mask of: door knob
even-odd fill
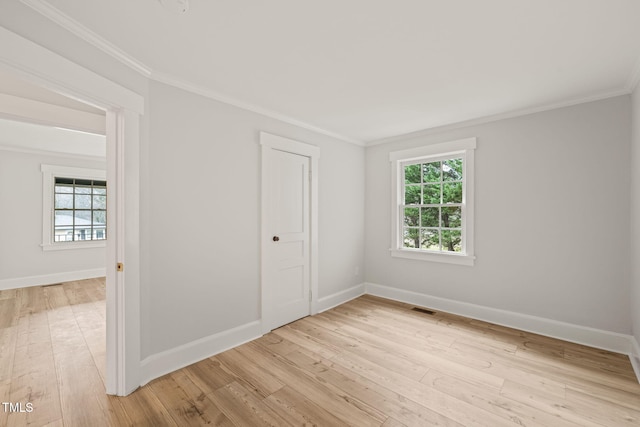
[[[277,236],[273,236],[273,241],[275,242],[277,242],[281,239]]]

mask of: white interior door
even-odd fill
[[[269,330],[276,328],[310,314],[310,161],[309,157],[271,148],[268,152],[269,157],[268,210],[266,248],[266,283],[270,304]]]

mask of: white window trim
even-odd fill
[[[66,250],[90,248],[99,248],[106,247],[106,240],[92,241],[54,242],[53,237],[54,211],[53,209],[54,201],[53,197],[56,177],[102,180],[106,180],[106,171],[104,170],[42,164],[41,169],[43,176],[43,216],[43,240],[41,246],[43,251],[60,250]]]
[[[469,138],[404,150],[391,152],[389,158],[391,165],[391,187],[392,191],[391,216],[392,223],[391,230],[391,246],[390,250],[391,256],[401,258],[473,266],[475,261],[474,242],[474,155],[477,142],[475,137]],[[436,159],[441,156],[460,155],[464,158],[464,167],[463,180],[465,189],[463,202],[465,206],[463,213],[463,240],[464,244],[462,253],[442,252],[429,252],[415,249],[403,248],[401,234],[402,227],[400,223],[399,205],[402,204],[402,172],[401,163],[426,157],[432,156]]]

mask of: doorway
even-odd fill
[[[111,230],[107,243],[107,282],[106,287],[107,299],[106,390],[108,394],[127,395],[139,386],[140,357],[139,268],[139,221],[137,217],[139,198],[138,168],[139,126],[140,116],[144,110],[144,99],[139,95],[26,39],[0,27],[0,38],[3,48],[0,52],[0,69],[30,83],[106,111],[107,163],[107,180],[112,183],[108,203],[112,207],[107,214],[107,229]],[[126,271],[116,270],[117,265],[127,266]],[[125,182],[125,160],[127,169],[127,177]]]
[[[261,257],[262,299],[262,312],[263,332],[268,332],[283,325],[316,312],[318,243],[317,220],[318,201],[317,188],[317,175],[319,152],[318,147],[262,132],[260,138],[262,149],[262,253]]]

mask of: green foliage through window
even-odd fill
[[[403,166],[403,202],[401,211],[403,219],[403,247],[405,248],[444,252],[462,252],[463,186],[463,173],[464,167],[462,158],[453,158],[444,160],[410,164]]]

